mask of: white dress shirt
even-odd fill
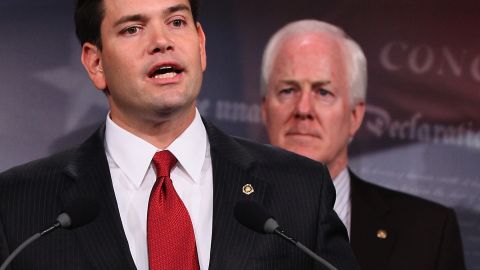
[[[349,236],[350,236],[351,224],[351,207],[350,180],[350,176],[346,167],[345,169],[341,171],[337,177],[332,180],[334,184],[336,192],[336,200],[334,206],[334,210],[344,224],[347,230]]]
[[[107,116],[105,135],[105,148],[115,194],[123,226],[132,256],[138,270],[149,270],[147,239],[147,213],[150,193],[156,180],[156,175],[151,161],[155,153],[161,150],[117,125]],[[204,270],[208,269],[209,263],[211,243],[213,210],[213,181],[210,148],[206,131],[197,109],[195,118],[188,128],[166,148],[179,160],[171,172],[171,178],[176,191],[188,210],[193,226],[197,248],[200,269]]]

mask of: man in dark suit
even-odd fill
[[[288,24],[274,34],[267,45],[263,56],[262,71],[262,115],[272,145],[277,146],[326,164],[333,179],[337,194],[334,208],[349,232],[352,247],[362,269],[374,270],[415,269],[421,270],[446,269],[456,270],[465,269],[460,235],[456,218],[453,210],[437,204],[409,195],[381,187],[362,180],[348,169],[348,144],[360,126],[364,117],[367,79],[366,59],[359,45],[337,27],[330,24],[314,20],[303,20]]]
[[[29,247],[12,262],[12,269],[229,269],[323,269],[304,254],[276,236],[258,234],[239,224],[233,217],[233,208],[239,200],[248,199],[262,204],[299,240],[340,269],[359,269],[349,245],[346,231],[332,208],[336,196],[327,169],[323,165],[285,151],[225,135],[200,116],[194,102],[199,93],[206,64],[205,37],[201,26],[196,19],[196,2],[184,0],[78,0],[75,17],[77,34],[82,45],[82,62],[95,87],[105,93],[110,109],[105,124],[80,146],[53,156],[13,168],[0,175],[0,256],[2,260],[29,236],[50,225],[64,208],[80,198],[92,198],[99,202],[100,213],[92,222],[72,230],[60,230],[46,236]]]

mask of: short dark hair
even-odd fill
[[[101,24],[104,18],[105,13],[103,0],[77,0],[74,17],[77,37],[82,45],[87,42],[94,44],[100,49],[102,48],[101,37],[101,31],[100,33]],[[194,22],[198,22],[198,11],[199,7],[198,0],[189,0],[190,5]]]

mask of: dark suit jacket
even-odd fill
[[[453,210],[432,202],[400,192],[388,189],[363,181],[350,172],[351,180],[352,204],[351,231],[351,245],[362,269],[375,270],[465,270],[462,244],[456,217]],[[382,237],[380,230],[385,232]]]
[[[214,190],[213,199],[213,235],[209,269],[317,269],[311,259],[283,240],[273,235],[264,235],[253,232],[239,224],[233,217],[233,207],[238,200],[247,198],[262,203],[292,235],[340,269],[359,269],[348,243],[345,229],[332,209],[335,197],[333,186],[325,166],[279,149],[227,136],[209,124],[205,122],[211,148]],[[0,250],[2,259],[25,239],[53,223],[62,208],[75,198],[88,196],[100,199],[101,208],[99,216],[91,223],[73,230],[59,230],[44,237],[25,250],[13,261],[12,269],[86,269],[111,270],[135,269],[134,264],[123,229],[112,184],[104,148],[104,129],[101,128],[78,148],[8,170],[0,175]],[[255,191],[249,195],[242,193],[242,187],[246,184],[251,184]]]

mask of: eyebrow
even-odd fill
[[[129,15],[121,17],[121,18],[114,23],[114,27],[115,27],[122,24],[126,22],[135,21],[144,21],[146,20],[146,16],[139,14],[135,14],[133,15]]]
[[[327,85],[332,83],[331,80],[322,80],[318,81],[314,81],[312,84],[314,86],[320,86]]]
[[[135,21],[145,21],[147,20],[147,16],[142,14],[134,14],[132,15],[127,15],[122,17],[114,23],[114,27],[115,27],[122,24],[126,22]],[[180,4],[173,6],[166,9],[163,13],[164,16],[167,16],[173,13],[180,11],[188,11],[192,10],[186,5],[184,4]]]
[[[326,85],[331,83],[331,80],[321,80],[317,81],[313,81],[311,84],[316,86],[321,85]],[[280,82],[288,84],[299,85],[298,81],[294,80],[281,80]]]
[[[184,4],[179,4],[168,8],[166,9],[168,10],[164,11],[164,15],[168,15],[175,12],[180,11],[191,11],[190,7]]]

